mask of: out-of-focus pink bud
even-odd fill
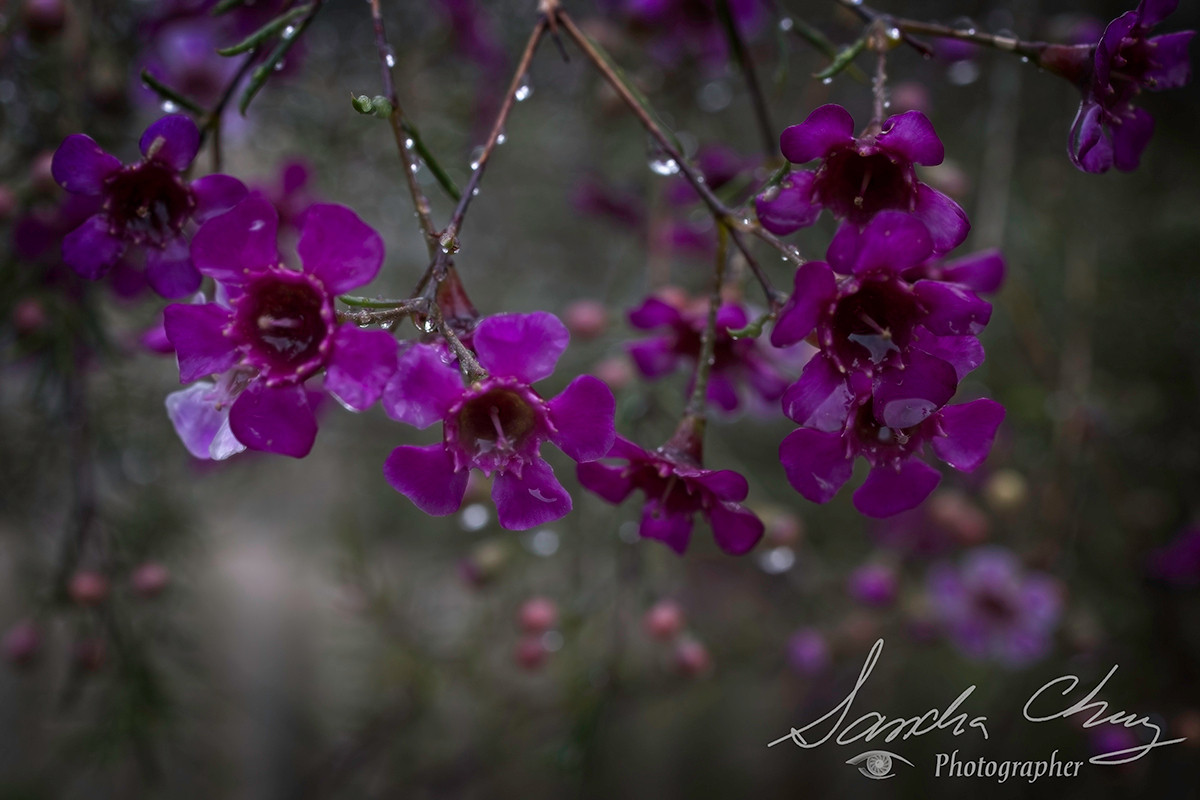
[[[649,637],[661,641],[669,641],[675,638],[683,629],[685,622],[685,617],[682,607],[674,600],[666,599],[658,602],[647,610],[643,618],[643,627]]]

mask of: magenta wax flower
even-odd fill
[[[735,411],[740,405],[739,392],[743,387],[766,403],[774,403],[782,396],[790,381],[766,347],[753,338],[735,339],[729,332],[745,327],[751,320],[745,308],[733,303],[725,303],[718,309],[713,362],[707,392],[707,400],[725,411]],[[708,314],[707,302],[681,308],[687,301],[681,299],[677,305],[652,295],[629,314],[630,325],[641,330],[656,331],[665,329],[660,335],[628,344],[626,348],[641,373],[648,378],[660,378],[683,366],[693,366],[699,356]]]
[[[1046,574],[1024,572],[1011,552],[999,547],[977,548],[968,554],[958,568],[946,565],[932,569],[928,581],[929,598],[942,627],[959,649],[971,659],[995,660],[1014,667],[1030,663],[1042,657],[1048,649],[1061,612],[1062,598],[1059,583]]]
[[[228,405],[228,433],[247,448],[298,457],[308,455],[318,429],[305,381],[324,369],[324,388],[352,410],[364,410],[377,401],[395,369],[397,343],[388,332],[362,330],[350,322],[337,325],[334,296],[368,283],[377,273],[385,256],[382,239],[347,207],[323,204],[313,206],[306,216],[296,249],[304,268],[298,271],[284,266],[276,247],[278,220],[274,207],[257,193],[198,229],[192,244],[192,255],[200,272],[217,280],[229,293],[229,303],[173,304],[164,311],[164,326],[178,358],[181,383],[219,374],[216,385],[191,388],[178,398],[171,415],[191,453],[204,452],[204,438],[222,432],[221,409]],[[226,439],[220,447],[233,448]]]
[[[646,495],[639,532],[640,536],[661,541],[682,555],[690,542],[694,514],[701,513],[710,524],[716,542],[721,549],[733,555],[741,555],[751,550],[763,536],[764,524],[741,504],[750,490],[744,477],[730,470],[708,470],[698,466],[698,459],[669,446],[651,453],[618,436],[606,458],[626,462],[619,466],[593,462],[577,466],[578,479],[583,486],[613,504],[620,504],[637,488]]]
[[[932,252],[927,229],[911,216],[897,212],[882,212],[861,231],[843,227],[830,245],[828,256],[833,265],[809,261],[795,272],[793,293],[781,311],[770,340],[777,346],[787,345],[814,334],[820,349],[782,398],[785,413],[801,425],[827,432],[841,431],[848,423],[853,406],[873,399],[878,424],[896,429],[912,428],[950,400],[962,378],[982,362],[984,353],[976,337],[990,318],[991,305],[977,296],[969,284],[923,279],[911,282],[904,276],[921,267]],[[991,281],[992,259],[977,259],[974,268],[965,264],[955,276],[979,286]],[[834,268],[849,275],[839,279]]]
[[[1191,79],[1191,69],[1187,51],[1195,31],[1184,31],[1148,38],[1150,30],[1176,9],[1179,0],[1142,0],[1137,7],[1112,21],[1095,47],[1091,77],[1083,86],[1083,98],[1069,137],[1068,149],[1071,160],[1082,171],[1101,174],[1112,167],[1125,171],[1135,170],[1153,132],[1154,122],[1149,113],[1131,104],[1142,90],[1156,91],[1182,87]]]
[[[104,275],[131,248],[145,254],[147,281],[163,297],[176,298],[198,290],[202,277],[190,257],[184,227],[191,221],[202,222],[232,207],[247,195],[241,182],[227,175],[210,175],[189,183],[182,176],[194,160],[200,144],[199,130],[189,117],[173,114],[157,121],[144,131],[139,144],[144,159],[124,167],[118,159],[102,150],[90,137],[82,134],[69,135],[55,153],[52,164],[53,178],[68,192],[102,198],[101,209],[62,240],[62,259],[85,278],[96,279]]]
[[[780,458],[789,482],[805,498],[816,503],[827,503],[851,477],[855,457],[861,455],[871,464],[871,470],[862,486],[853,495],[854,506],[863,514],[880,519],[919,506],[940,482],[941,474],[920,458],[927,443],[939,459],[962,471],[971,472],[985,460],[1004,415],[1004,407],[988,398],[942,408],[912,426],[892,427],[881,423],[870,399],[853,411],[842,430],[834,433],[804,426],[789,434],[780,445]]]
[[[444,349],[416,344],[401,356],[395,378],[388,384],[382,406],[392,418],[422,429],[442,420],[443,442],[428,446],[399,446],[385,462],[384,473],[391,485],[429,515],[442,516],[454,513],[462,504],[471,467],[495,477],[492,492],[500,525],[511,530],[523,530],[561,518],[572,509],[571,499],[539,452],[542,442],[548,439],[577,462],[602,457],[613,443],[615,402],[611,391],[599,379],[586,375],[576,378],[557,396],[547,402],[529,385],[550,376],[569,341],[567,328],[553,314],[539,312],[527,314],[505,314],[484,318],[474,331],[473,346],[488,376],[465,387],[458,370],[441,357]]]
[[[822,208],[853,226],[861,228],[881,211],[894,210],[913,214],[928,227],[935,253],[947,252],[962,242],[970,228],[965,213],[952,199],[917,180],[914,164],[932,166],[942,163],[945,151],[929,120],[920,111],[910,111],[889,118],[880,126],[872,126],[862,135],[855,138],[853,118],[843,107],[831,104],[815,109],[803,123],[787,128],[781,136],[781,151],[788,160],[799,165],[819,158],[822,162],[816,170],[791,173],[781,184],[756,197],[756,211],[764,227],[781,236],[815,223]]]

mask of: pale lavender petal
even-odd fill
[[[781,311],[770,337],[771,344],[777,347],[785,347],[801,341],[811,333],[821,315],[836,295],[836,280],[828,264],[821,262],[808,262],[797,269],[794,278],[794,290]]]
[[[686,550],[693,526],[693,515],[689,513],[675,513],[663,509],[657,500],[648,498],[644,507],[639,531],[640,537],[661,541],[681,556]]]
[[[823,157],[832,149],[853,143],[854,118],[840,105],[828,104],[815,109],[802,123],[786,128],[780,138],[781,153],[792,163],[801,163]]]
[[[578,464],[576,472],[580,485],[611,503],[618,504],[624,501],[632,491],[634,486],[624,467],[612,466],[593,461]]]
[[[982,464],[991,449],[997,430],[1005,415],[1005,409],[998,403],[987,398],[944,408],[939,415],[939,424],[944,436],[934,436],[930,442],[937,456],[959,470],[970,472]]]
[[[854,505],[861,513],[874,518],[888,517],[915,507],[924,501],[941,480],[940,472],[916,458],[911,458],[901,463],[899,470],[888,464],[873,467],[864,484],[853,494]]]
[[[455,471],[453,459],[442,443],[423,447],[403,446],[395,448],[385,462],[383,470],[386,479],[394,489],[408,498],[422,511],[433,516],[446,516],[458,510],[464,498],[470,474],[470,470]]]
[[[591,461],[606,456],[615,439],[614,420],[615,400],[609,387],[594,376],[584,375],[573,380],[564,391],[548,403],[550,417],[556,431],[551,435],[551,441],[570,457],[579,462]]]
[[[548,463],[539,458],[524,464],[520,477],[510,470],[495,477],[492,490],[492,497],[496,506],[498,522],[507,530],[526,530],[561,518],[572,510],[572,502],[570,496],[558,481]]]
[[[785,393],[782,399],[782,408],[786,416],[800,425],[827,432],[839,432],[844,428],[854,398],[843,376],[823,354],[817,354],[805,366],[799,379]]]
[[[204,222],[212,217],[229,210],[246,198],[248,191],[244,184],[239,180],[230,176],[221,174],[212,174],[192,182],[190,186],[197,202],[193,213],[193,219],[200,223]]]
[[[235,437],[249,448],[300,458],[306,456],[311,450],[317,434],[317,423],[304,386],[266,387],[263,381],[254,381],[240,394],[230,410],[230,425]]]
[[[707,514],[717,545],[725,552],[732,555],[742,555],[752,549],[762,537],[764,530],[764,524],[754,513],[737,503],[718,503],[709,509]]]
[[[397,342],[390,332],[378,330],[361,330],[354,323],[347,322],[338,327],[335,332],[325,377],[324,388],[350,408],[360,411],[367,409],[380,398],[397,368]]]
[[[568,330],[558,318],[546,311],[526,314],[503,314],[489,317],[480,322],[474,333],[473,343],[481,364],[495,376],[517,378],[527,383],[533,383],[551,375],[569,340]]]
[[[1115,119],[1111,128],[1113,157],[1113,164],[1118,170],[1133,171],[1138,167],[1142,153],[1152,137],[1155,125],[1153,118],[1148,112],[1140,108],[1132,108],[1128,113],[1120,116],[1119,123]]]
[[[188,244],[182,236],[167,242],[162,249],[151,247],[146,248],[146,279],[153,290],[161,296],[170,299],[182,297],[197,291],[201,285],[202,277],[191,261]]]
[[[946,253],[958,246],[966,237],[970,229],[970,225],[965,213],[957,203],[947,196],[922,183],[917,186],[917,199],[913,214],[925,224],[932,238],[934,253]]]
[[[63,261],[82,277],[93,280],[103,277],[119,259],[126,247],[124,242],[110,233],[108,219],[97,213],[62,239],[61,252]]]
[[[891,428],[905,429],[921,423],[951,399],[957,388],[957,372],[949,363],[919,351],[909,351],[901,368],[889,368],[882,371],[873,387],[874,410],[877,421]]]
[[[195,123],[188,116],[177,114],[163,117],[148,127],[141,137],[139,145],[142,153],[147,159],[152,159],[168,165],[177,171],[182,172],[188,168],[198,152],[200,141],[200,133]]]
[[[458,367],[443,361],[437,347],[417,344],[400,355],[395,373],[384,392],[382,406],[391,418],[422,429],[444,418],[453,404],[463,395],[464,388]]]
[[[840,435],[802,428],[788,435],[780,444],[779,456],[789,483],[804,497],[813,503],[825,503],[832,499],[851,476],[853,469],[853,458],[847,454],[847,446]]]
[[[901,156],[908,161],[927,166],[934,166],[942,163],[944,156],[944,148],[931,123],[921,111],[912,110],[888,119],[882,126],[882,132],[875,137],[877,142],[886,149]]]
[[[231,339],[225,335],[225,330],[232,318],[232,312],[214,303],[204,304],[171,304],[164,311],[164,328],[168,338],[175,350],[179,366],[181,383],[187,383],[205,376],[222,373],[234,366],[239,358]]]
[[[230,426],[228,409],[224,409],[223,414],[223,420],[213,439],[209,449],[209,454],[212,460],[219,461],[225,460],[247,449],[245,445],[238,441]]]
[[[217,434],[228,417],[228,410],[219,410],[212,398],[214,383],[205,381],[168,394],[165,401],[168,416],[177,434],[190,454],[197,458],[211,459],[210,449]]]
[[[379,234],[345,206],[330,204],[314,204],[307,211],[297,246],[297,251],[305,271],[317,277],[331,294],[339,294],[369,283],[378,273],[384,258],[384,243]]]
[[[821,205],[813,202],[812,185],[816,174],[807,170],[790,174],[778,186],[768,190],[755,198],[756,215],[763,227],[774,234],[784,236],[811,225],[817,220],[822,209]]]
[[[75,194],[95,195],[102,194],[104,179],[122,167],[120,160],[104,151],[93,139],[83,134],[73,134],[65,139],[54,154],[51,164],[51,173],[54,179],[64,189]]]
[[[921,324],[933,333],[942,336],[978,335],[990,320],[992,305],[979,297],[972,291],[957,284],[931,280],[919,280],[914,287],[914,292],[928,311]]]
[[[249,197],[227,212],[214,217],[200,227],[193,238],[191,252],[194,264],[200,272],[223,283],[241,285],[253,274],[280,263],[276,242],[278,215],[273,205],[260,194],[252,193]]]

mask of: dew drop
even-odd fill
[[[296,30],[295,26],[289,25],[283,30],[281,35],[283,39],[288,40],[292,39],[296,35]]]
[[[272,69],[277,72],[282,71],[285,67],[285,59],[281,59],[275,63]]]
[[[833,78],[831,77],[827,77],[822,79],[822,84],[824,85],[828,85],[832,84],[833,80]]]
[[[672,158],[668,156],[654,156],[649,162],[650,169],[656,174],[663,176],[669,176],[678,174],[680,170],[678,163]]]
[[[497,135],[496,141],[496,145],[502,145],[506,143],[507,137],[505,133],[502,132]]]
[[[470,168],[473,172],[479,169],[482,159],[484,151],[484,147],[480,146],[473,149],[470,156]]]
[[[384,59],[387,67],[391,68],[395,66],[395,58],[394,53],[390,47],[385,51],[385,55]]]
[[[404,144],[405,150],[412,150],[415,146],[415,141],[411,138],[406,138]]]
[[[522,76],[520,83],[514,93],[514,99],[518,102],[522,102],[526,100],[532,95],[533,91],[528,74]]]
[[[178,105],[168,99],[161,104],[161,108],[163,112],[169,114],[176,113],[179,109]]]
[[[783,17],[778,24],[779,31],[788,32],[793,29],[795,24],[793,19],[789,17]]]

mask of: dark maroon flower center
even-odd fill
[[[106,195],[105,208],[109,219],[123,238],[136,243],[149,242],[161,244],[176,236],[189,218],[195,206],[194,196],[176,171],[161,163],[151,160],[118,171],[108,178],[105,188]]]
[[[324,294],[305,275],[278,270],[271,272],[247,286],[246,294],[237,301],[237,324],[241,339],[249,346],[251,360],[270,377],[278,378],[287,377],[300,379],[312,374],[321,364],[333,317]]]
[[[881,424],[876,417],[873,400],[869,399],[854,411],[851,434],[857,445],[857,450],[873,464],[879,464],[898,461],[906,458],[918,448],[922,439],[919,425],[903,429],[889,427]]]
[[[864,155],[851,146],[835,150],[827,156],[815,179],[814,192],[819,202],[835,215],[859,225],[864,224],[880,211],[897,209],[911,212],[916,196],[916,179],[912,164],[900,162],[886,152],[878,151]]]
[[[829,324],[832,335],[832,354],[836,362],[845,369],[860,367],[871,369],[907,347],[914,326],[920,315],[921,308],[915,296],[901,281],[893,278],[864,281],[858,290],[844,297],[838,301]]]
[[[517,449],[537,428],[538,416],[525,397],[509,388],[495,388],[466,401],[457,416],[458,441],[471,453],[483,454],[498,450],[505,451]]]

